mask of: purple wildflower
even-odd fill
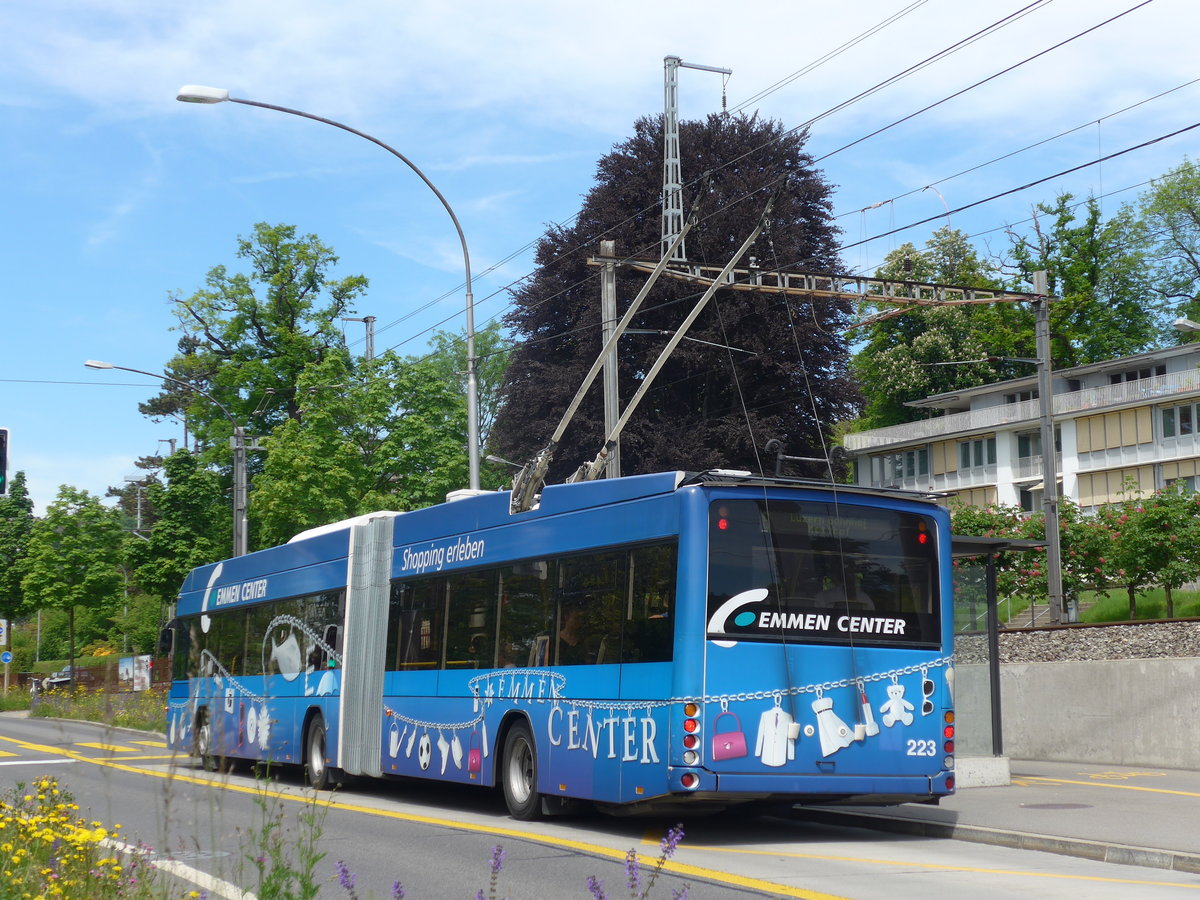
[[[504,859],[506,854],[502,846],[497,845],[493,850],[490,866],[492,876],[498,875],[502,869]]]
[[[392,900],[404,900],[405,892],[400,881],[395,881],[392,887]]]
[[[588,877],[587,886],[592,895],[595,900],[607,900],[607,896],[604,891],[603,882],[593,875]]]
[[[342,860],[337,860],[336,867],[339,885],[345,889],[352,899],[356,897],[355,890],[356,876]]]
[[[637,853],[635,849],[631,849],[626,853],[625,864],[625,868],[627,884],[631,896],[637,896],[640,885],[640,872]]]
[[[662,854],[665,859],[671,858],[676,850],[684,835],[684,831],[682,823],[678,823],[669,829],[663,838],[660,843]]]

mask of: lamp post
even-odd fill
[[[244,429],[236,421],[228,409],[209,393],[189,383],[162,373],[155,373],[117,365],[105,361],[87,360],[84,366],[96,369],[114,369],[166,380],[196,392],[210,401],[228,418],[233,428],[230,444],[233,451],[233,477],[234,485],[233,508],[233,557],[247,554],[247,496],[246,441]]]
[[[479,422],[474,333],[473,295],[469,253],[464,233],[453,209],[440,191],[414,163],[396,149],[371,135],[336,121],[299,110],[262,102],[232,97],[226,89],[195,85],[184,85],[177,93],[177,100],[190,103],[207,104],[229,102],[277,111],[324,123],[361,137],[381,147],[407,165],[434,193],[449,215],[457,232],[461,244],[465,269],[466,305],[469,487],[473,490],[479,490]]]

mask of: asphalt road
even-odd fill
[[[316,797],[302,788],[298,772],[284,770],[267,783],[246,772],[211,776],[189,758],[172,756],[158,738],[76,722],[25,719],[0,715],[0,793],[42,774],[52,774],[77,797],[84,817],[120,827],[124,841],[148,845],[156,859],[173,861],[177,877],[218,881],[193,881],[214,897],[233,895],[220,882],[253,892],[258,885],[256,859],[284,853],[294,868],[303,864],[307,841],[324,857],[313,865],[325,898],[351,896],[337,882],[337,861],[355,874],[357,898],[386,900],[399,879],[409,899],[489,896],[489,860],[497,844],[505,851],[496,897],[589,899],[588,876],[602,879],[607,897],[628,897],[624,859],[630,848],[649,864],[658,857],[658,840],[674,820],[613,818],[591,813],[527,823],[510,820],[498,795],[475,788],[408,782],[366,782]],[[845,897],[857,900],[969,896],[974,898],[1045,897],[1200,897],[1200,877],[1043,853],[823,824],[796,810],[773,815],[728,812],[684,820],[685,839],[649,897],[669,898],[687,883],[690,898]]]

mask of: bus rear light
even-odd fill
[[[948,791],[953,791],[955,788],[955,779],[953,775],[946,777],[945,784]]]
[[[683,738],[682,742],[685,749],[694,750],[699,744],[699,738],[694,734],[686,734]]]
[[[949,710],[944,713],[944,721],[948,724],[952,724],[955,720],[955,714],[953,710]]]
[[[696,717],[699,712],[699,708],[697,704],[689,702],[684,705],[684,714],[688,717]]]
[[[946,725],[943,730],[943,736],[948,739],[953,739],[955,735],[955,727],[952,725]]]
[[[954,754],[954,740],[947,740],[944,744],[944,750],[946,754]]]
[[[686,733],[694,733],[698,731],[699,727],[699,722],[695,719],[689,718],[684,720],[683,727]]]
[[[690,766],[695,766],[698,762],[698,753],[694,750],[687,750],[683,755],[683,764]]]
[[[682,774],[680,784],[687,789],[695,789],[699,783],[699,778],[695,773],[690,772]]]

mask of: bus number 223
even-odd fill
[[[923,740],[909,739],[907,742],[907,756],[927,756],[931,757],[936,755],[937,746],[935,741],[931,740]]]

